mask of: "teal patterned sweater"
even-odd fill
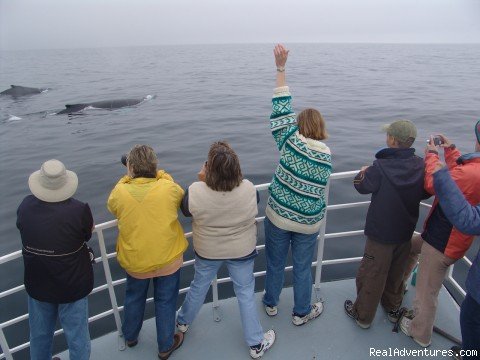
[[[271,131],[281,155],[280,161],[269,188],[270,195],[267,204],[266,215],[273,224],[284,230],[308,234],[318,232],[326,209],[325,194],[325,189],[332,170],[330,149],[323,142],[306,138],[299,133],[295,114],[291,107],[291,97],[288,86],[275,88],[272,104],[273,110],[270,119]]]

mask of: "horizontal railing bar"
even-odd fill
[[[467,256],[465,256],[461,259],[464,261],[470,266],[472,266],[472,260],[471,262]]]
[[[352,258],[334,259],[328,260],[324,260],[322,261],[322,265],[333,265],[350,263],[357,262],[362,260],[362,257],[354,257]]]
[[[12,319],[0,324],[0,328],[2,328],[2,329],[17,323],[25,320],[28,319],[28,313]]]
[[[421,202],[420,205],[427,208],[432,208],[432,205],[430,204],[426,204],[428,203]]]
[[[351,171],[341,172],[333,173],[329,176],[331,180],[335,180],[349,178],[355,177],[359,172],[361,170],[355,170]]]
[[[118,220],[116,219],[99,224],[95,225],[95,227],[94,232],[98,232],[106,229],[114,227],[118,225]]]
[[[365,201],[363,202],[348,203],[342,204],[328,205],[327,208],[327,210],[334,210],[350,208],[363,206],[364,205],[369,205],[370,203],[370,201]]]
[[[10,349],[10,351],[12,354],[22,350],[29,347],[30,346],[30,342],[25,342],[27,343],[22,344]]]
[[[95,321],[113,314],[113,309],[110,309],[104,312],[93,316],[89,318],[88,322],[90,323]]]
[[[10,261],[21,257],[22,253],[22,251],[20,250],[14,252],[0,257],[0,265]]]
[[[0,299],[7,296],[15,293],[18,292],[22,291],[25,287],[24,285],[20,285],[14,288],[10,289],[9,289],[0,293]]]
[[[356,230],[352,231],[348,231],[344,232],[332,233],[325,234],[325,239],[336,238],[340,237],[344,237],[360,235],[364,234],[364,230]]]
[[[265,183],[263,184],[255,185],[255,188],[259,191],[267,190],[270,185],[270,183]]]
[[[462,295],[464,297],[466,296],[466,292],[452,276],[448,276],[447,278],[450,283],[455,287],[457,291],[459,291]]]

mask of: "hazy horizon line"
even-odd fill
[[[133,47],[149,47],[172,46],[216,46],[239,45],[271,45],[279,42],[232,42],[228,43],[224,42],[198,43],[189,43],[161,43],[153,44],[131,45],[92,46],[68,47],[60,47],[16,48],[0,48],[0,51],[21,51],[44,50],[71,50],[94,49],[132,48]],[[480,41],[464,42],[435,42],[429,41],[421,42],[423,41],[415,42],[379,42],[357,41],[323,41],[319,42],[309,41],[300,42],[296,41],[291,42],[286,41],[280,43],[287,44],[312,44],[319,45],[323,44],[336,45],[414,45],[480,45]]]

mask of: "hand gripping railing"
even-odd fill
[[[112,308],[89,318],[89,323],[108,316],[113,315],[119,338],[119,349],[123,350],[125,346],[121,326],[120,312],[124,307],[118,305],[115,293],[115,287],[126,282],[125,278],[113,281],[109,264],[109,259],[116,257],[116,253],[107,253],[103,231],[117,226],[117,219],[96,225],[94,230],[98,238],[101,256],[95,259],[96,263],[102,263],[107,283],[92,289],[91,295],[107,289],[109,295]],[[325,234],[326,227],[327,211],[366,206],[370,201],[361,202],[328,205],[320,230],[318,238],[317,258],[311,265],[316,267],[314,289],[314,295],[318,302],[321,280],[322,266],[349,263],[360,261],[363,257],[358,257],[323,260],[325,239],[343,237],[355,236],[363,234],[363,230],[357,230]],[[0,359],[12,360],[15,353],[30,346],[29,342],[10,348],[4,334],[3,329],[7,327],[28,319],[28,313],[0,324],[0,345],[3,351],[0,355]],[[212,280],[213,312],[215,321],[220,321],[218,291],[218,284],[230,282],[230,277]],[[359,171],[350,171],[332,174],[326,188],[326,203],[328,203],[330,181],[354,177]],[[21,250],[16,252],[0,257],[0,265],[21,257]],[[453,278],[453,264],[449,270],[447,280],[465,296],[465,292]],[[24,284],[0,293],[0,299],[10,295],[24,290]],[[192,259],[184,262],[182,267],[192,266],[196,260]],[[268,189],[269,183],[255,186],[260,191]],[[255,277],[264,276],[266,271],[254,272]],[[55,330],[55,335],[63,333],[63,329]],[[266,246],[258,245],[256,250],[263,250]],[[188,291],[189,287],[180,290],[180,294]],[[291,271],[293,267],[288,265],[284,270]],[[263,221],[265,217],[258,217],[257,222]],[[184,234],[188,238],[192,236],[192,232]],[[468,265],[472,265],[468,259],[464,258]],[[425,207],[431,207],[431,205],[421,203]],[[146,302],[152,302],[154,298],[149,298]]]

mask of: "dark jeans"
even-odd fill
[[[462,337],[462,350],[477,350],[477,356],[463,356],[462,359],[478,359],[478,355],[480,355],[480,304],[478,303],[467,293],[466,297],[463,302],[461,306],[460,321]]]
[[[354,304],[354,309],[358,316],[358,321],[364,325],[368,325],[373,321],[378,305],[380,302],[386,311],[398,310],[402,302],[404,289],[403,282],[404,274],[410,252],[411,245],[410,241],[400,244],[386,244],[367,238],[363,257],[356,278],[357,294],[357,298]]]
[[[175,330],[175,321],[176,307],[179,290],[180,269],[172,275],[153,278],[155,311],[158,351],[161,352],[167,352],[173,345],[173,338]],[[127,274],[125,302],[124,307],[124,321],[122,327],[123,333],[127,341],[132,341],[137,339],[143,323],[143,319],[150,279],[136,279]]]

